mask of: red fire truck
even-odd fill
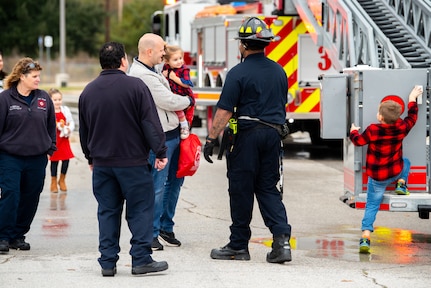
[[[243,19],[249,16],[261,17],[270,27],[279,40],[270,44],[265,51],[268,57],[279,63],[286,71],[289,83],[287,115],[293,131],[300,130],[309,132],[313,143],[323,141],[321,135],[326,139],[343,139],[345,194],[339,199],[355,208],[364,208],[366,204],[366,186],[364,149],[352,146],[347,137],[350,123],[354,122],[363,127],[375,119],[375,108],[380,98],[390,94],[399,98],[407,93],[405,83],[424,85],[424,105],[420,111],[420,119],[405,144],[405,154],[413,161],[409,181],[411,195],[407,197],[396,195],[389,188],[379,209],[390,211],[418,211],[420,218],[428,219],[431,211],[429,137],[431,129],[429,111],[431,74],[429,70],[431,63],[431,35],[430,31],[431,7],[422,0],[413,0],[406,2],[402,0],[273,0],[234,2],[223,0],[188,0],[178,1],[172,0],[164,6],[164,11],[155,13],[155,26],[162,27],[161,34],[169,44],[178,44],[184,49],[188,63],[193,69],[198,108],[198,117],[206,120],[207,126],[211,126],[213,108],[219,97],[227,72],[240,61],[237,42],[233,40]],[[361,71],[363,66],[370,66],[372,71]]]
[[[206,120],[207,128],[212,125],[213,109],[218,99],[227,72],[240,61],[237,41],[233,40],[242,21],[249,16],[257,16],[262,18],[270,27],[279,40],[270,44],[266,49],[267,56],[283,66],[288,77],[289,90],[287,111],[291,132],[300,131],[308,131],[313,143],[321,142],[319,121],[320,113],[320,93],[318,75],[325,73],[336,73],[328,56],[322,48],[315,45],[291,1],[277,1],[279,5],[275,7],[273,1],[256,1],[234,2],[223,4],[213,0],[202,1],[185,0],[181,1],[170,1],[164,6],[164,11],[155,13],[155,23],[161,23],[161,33],[168,43],[181,46],[185,52],[185,59],[192,70],[192,78],[195,83],[194,91],[197,98],[196,118]]]

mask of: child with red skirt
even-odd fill
[[[70,109],[66,106],[62,106],[62,93],[57,89],[52,88],[48,92],[54,104],[56,117],[57,129],[56,143],[57,149],[50,158],[51,166],[51,184],[50,191],[54,193],[58,193],[58,186],[62,192],[67,191],[67,186],[65,180],[69,164],[69,160],[74,157],[74,155],[71,149],[70,144],[69,137],[74,130],[75,124]],[[62,161],[60,172],[60,177],[57,183],[57,173],[59,161]]]

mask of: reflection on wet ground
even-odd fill
[[[341,139],[325,140],[321,139],[320,144],[314,143],[312,144],[308,132],[297,131],[297,132],[290,134],[286,140],[284,140],[284,154],[285,158],[292,159],[298,159],[321,160],[342,160],[343,154],[343,140]]]
[[[303,144],[301,143],[289,143],[284,145],[284,158],[293,159],[325,160],[342,160],[343,156],[341,141],[340,144],[326,145],[312,145],[308,143]]]
[[[68,232],[69,223],[68,222],[67,208],[66,203],[67,193],[62,192],[60,193],[50,193],[50,209],[46,216],[43,225],[42,223],[42,228],[45,236],[50,237],[63,237],[67,236]]]
[[[349,227],[341,227],[338,233],[318,236],[302,237],[292,237],[291,242],[292,249],[303,250],[307,250],[309,257],[338,259],[339,260],[381,263],[402,264],[418,264],[430,262],[431,248],[431,235],[418,233],[410,230],[406,230],[382,227],[376,227],[371,239],[371,248],[369,254],[359,254],[359,237],[357,228]],[[259,243],[271,248],[272,239],[268,238],[254,238],[250,242]]]

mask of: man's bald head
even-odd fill
[[[163,59],[164,54],[165,42],[162,37],[156,34],[150,33],[145,33],[139,40],[138,44],[139,60],[145,64],[151,67],[161,63]]]
[[[153,48],[157,45],[156,44],[164,43],[163,39],[158,35],[156,34],[150,33],[146,33],[139,39],[138,46],[138,50],[139,52],[144,51],[147,49],[155,49]]]

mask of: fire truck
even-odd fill
[[[430,122],[429,107],[431,88],[431,0],[303,0],[247,1],[243,2],[184,0],[166,4],[163,12],[156,13],[158,17],[164,15],[163,21],[159,18],[154,22],[161,23],[162,33],[168,43],[180,45],[185,51],[189,66],[194,68],[195,89],[199,116],[206,120],[207,126],[211,127],[212,113],[228,71],[240,61],[237,42],[233,40],[243,19],[249,16],[258,16],[266,22],[279,40],[270,44],[265,51],[268,57],[279,63],[286,71],[289,84],[287,114],[293,132],[299,130],[310,132],[312,143],[321,143],[325,140],[343,139],[344,193],[340,199],[351,207],[360,209],[365,208],[367,179],[365,168],[366,147],[354,147],[348,136],[351,122],[364,128],[374,121],[378,104],[387,99],[396,99],[406,107],[408,91],[415,85],[422,85],[424,89],[417,123],[404,142],[404,153],[411,161],[411,171],[408,178],[410,196],[396,195],[390,186],[379,209],[397,212],[418,212],[420,218],[428,219],[431,211],[431,163],[429,149]]]
[[[336,74],[325,74],[320,77],[321,89],[321,137],[326,138],[343,138],[344,195],[339,198],[349,206],[359,209],[365,208],[367,200],[366,147],[355,147],[349,138],[350,126],[352,122],[364,129],[370,124],[376,122],[377,107],[382,101],[393,100],[399,103],[403,108],[402,119],[407,115],[408,94],[415,85],[422,85],[424,93],[417,101],[419,109],[417,122],[403,142],[403,156],[409,158],[411,165],[408,181],[410,195],[406,196],[394,193],[394,185],[389,185],[380,205],[380,210],[398,212],[417,212],[420,219],[428,219],[431,208],[430,180],[431,162],[429,150],[430,121],[429,110],[431,86],[431,1],[415,0],[406,1],[402,0],[321,0],[293,0],[301,19],[306,23],[315,42],[324,47],[332,61],[333,65],[343,72]]]
[[[221,91],[227,72],[240,61],[238,42],[233,40],[237,35],[238,28],[247,16],[258,16],[266,22],[279,40],[271,43],[265,51],[268,57],[283,66],[288,78],[289,87],[287,113],[291,132],[299,131],[308,131],[313,143],[321,143],[319,119],[320,115],[320,93],[318,75],[325,73],[337,73],[324,49],[315,45],[304,23],[299,16],[291,1],[279,1],[278,6],[274,5],[273,1],[244,1],[246,2],[182,0],[183,1],[169,1],[162,12],[157,12],[156,22],[161,24],[162,29],[161,33],[168,43],[178,45],[184,49],[186,63],[191,69],[191,77],[195,84],[193,90],[197,99],[196,119],[204,119],[207,127],[211,127],[212,123],[213,112]],[[162,14],[163,20],[159,19]]]

